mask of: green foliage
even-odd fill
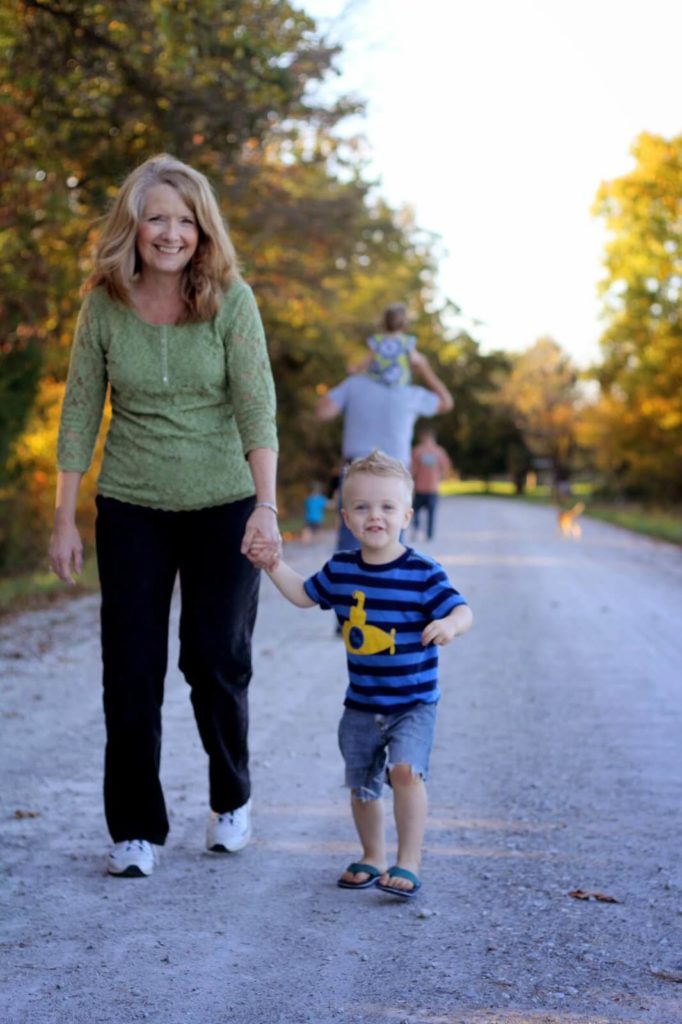
[[[319,110],[307,98],[308,88],[328,71],[337,50],[324,45],[315,33],[313,21],[284,0],[200,0],[109,0],[105,2],[62,0],[17,0],[7,5],[3,27],[7,54],[6,81],[16,83],[13,99],[24,122],[24,144],[37,166],[47,166],[58,176],[74,175],[81,198],[90,206],[101,209],[111,187],[136,164],[154,152],[167,150],[215,175],[234,164],[247,140],[260,141],[297,120],[335,122],[343,108]]]
[[[38,383],[41,364],[40,353],[35,339],[29,336],[25,339],[20,338],[5,339],[0,360],[0,487],[6,487],[10,481],[10,475],[8,463],[11,443],[22,431],[26,422]]]
[[[332,126],[350,107],[342,102],[329,109],[320,109],[307,99],[308,89],[328,72],[337,51],[324,45],[315,33],[313,21],[286,2],[168,2],[164,0],[113,0],[103,3],[62,0],[5,0],[0,10],[0,100],[2,115],[2,206],[0,216],[0,281],[4,297],[0,351],[4,362],[12,356],[14,410],[0,421],[0,451],[7,451],[33,402],[37,378],[37,355],[42,355],[43,371],[63,376],[81,282],[87,269],[87,245],[93,225],[130,169],[153,152],[168,150],[206,171],[219,189],[246,149],[259,147],[266,138],[290,139],[322,122]]]
[[[321,428],[313,413],[317,400],[366,351],[365,342],[388,302],[406,301],[420,345],[455,396],[456,410],[438,423],[442,441],[461,471],[489,476],[525,465],[527,452],[508,410],[494,397],[510,366],[500,353],[483,356],[473,338],[447,330],[452,304],[437,305],[435,279],[440,252],[437,237],[419,231],[409,210],[390,209],[365,178],[361,142],[338,137],[336,125],[359,106],[343,99],[327,107],[315,102],[315,88],[333,69],[339,51],[319,36],[314,22],[286,0],[83,0],[4,0],[0,8],[0,94],[3,159],[0,181],[0,282],[2,286],[0,454],[5,473],[4,500],[0,516],[0,564],[17,566],[43,557],[53,486],[56,423],[81,284],[89,269],[89,253],[102,215],[130,168],[157,151],[169,151],[204,171],[214,184],[248,279],[255,289],[267,332],[278,392],[283,498],[296,495],[310,478],[327,479],[339,455],[340,423]],[[95,466],[83,487],[83,508],[91,503]]]
[[[384,307],[398,298],[409,303],[418,316],[417,331],[431,335],[438,329],[438,315],[423,312],[435,289],[434,240],[423,238],[407,215],[400,216],[370,194],[370,186],[357,175],[331,179],[327,162],[314,154],[289,165],[273,145],[263,159],[237,168],[229,192],[230,225],[249,281],[254,285],[263,314],[277,386],[282,452],[280,478],[285,490],[297,481],[326,478],[339,453],[339,424],[321,429],[313,413],[319,396],[345,376],[348,366],[365,352],[366,337],[375,330]],[[242,177],[249,174],[251,187],[243,188]]]
[[[51,572],[37,571],[25,572],[15,575],[7,575],[0,579],[0,618],[20,612],[36,610],[68,598],[77,598],[97,591],[98,585],[96,562],[93,558],[84,565],[83,572],[73,587],[65,588],[62,582]]]
[[[509,474],[513,479],[521,479],[529,467],[529,453],[508,409],[500,399],[500,390],[511,370],[511,358],[500,351],[482,355],[478,342],[464,331],[457,335],[453,345],[442,352],[439,372],[456,400],[453,411],[438,421],[439,438],[462,476],[488,480],[497,475]]]
[[[653,538],[682,546],[682,509],[675,507],[656,508],[650,505],[643,505],[630,502],[608,503],[590,503],[588,510],[589,516]]]
[[[528,449],[535,456],[550,460],[556,479],[567,478],[574,460],[577,442],[577,419],[579,400],[577,386],[578,374],[568,355],[550,338],[541,338],[532,346],[515,358],[510,374],[501,390],[502,398]]]
[[[359,108],[343,99],[328,107],[314,102],[315,87],[332,69],[339,50],[319,37],[313,21],[285,0],[174,0],[6,0],[0,9],[0,96],[4,152],[0,242],[3,305],[3,380],[11,384],[11,397],[0,414],[0,450],[8,454],[14,483],[23,476],[21,487],[8,490],[0,519],[0,561],[30,560],[30,549],[42,552],[54,472],[52,468],[59,390],[65,375],[80,285],[89,270],[88,255],[100,218],[129,169],[154,152],[169,151],[204,171],[214,184],[249,281],[255,288],[268,335],[278,389],[283,488],[329,473],[338,453],[338,425],[321,430],[312,413],[318,396],[345,374],[347,363],[357,357],[386,303],[399,299],[408,302],[417,316],[419,334],[437,350],[445,336],[438,312],[424,312],[433,299],[437,241],[418,232],[410,213],[390,209],[363,178],[362,150],[355,140],[338,140],[334,130],[340,119]],[[32,545],[26,546],[13,524],[32,523]]]
[[[670,139],[645,133],[636,140],[632,150],[636,165],[631,172],[600,187],[594,212],[604,220],[610,235],[605,258],[606,275],[602,283],[607,328],[602,338],[604,361],[598,372],[603,397],[591,421],[592,440],[596,448],[599,465],[613,489],[675,500],[682,496],[682,322],[679,309],[682,296],[682,134]]]

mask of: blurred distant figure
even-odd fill
[[[435,513],[438,497],[439,482],[452,472],[452,466],[447,452],[437,443],[435,433],[432,428],[425,428],[420,432],[418,445],[412,451],[411,471],[415,482],[413,530],[413,536],[416,540],[419,533],[422,509],[426,511],[426,539],[432,540],[434,535]]]
[[[578,540],[582,537],[582,530],[578,519],[585,510],[585,505],[582,501],[578,501],[572,508],[559,509],[558,514],[558,527],[562,536],[569,539]]]
[[[304,505],[304,521],[303,539],[307,541],[318,531],[323,524],[327,503],[327,499],[319,482],[312,482],[310,494],[306,497]]]
[[[416,349],[416,336],[406,334],[408,322],[407,307],[402,303],[395,303],[388,306],[384,312],[382,323],[384,331],[370,337],[367,342],[371,354],[362,367],[368,376],[388,386],[406,386],[412,383],[411,355]]]
[[[386,386],[366,372],[352,374],[320,398],[315,412],[320,421],[329,421],[339,415],[343,416],[342,461],[345,466],[356,458],[365,457],[376,447],[409,468],[414,425],[420,416],[429,417],[451,411],[454,404],[451,394],[431,368],[425,356],[414,349],[410,355],[412,369],[418,373],[424,385]],[[354,550],[360,545],[341,519],[336,550]]]

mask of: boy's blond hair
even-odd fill
[[[374,449],[368,456],[355,459],[345,469],[343,479],[345,485],[358,474],[365,473],[376,476],[399,478],[404,482],[410,500],[412,499],[414,484],[413,478],[402,462],[387,455],[378,449]]]

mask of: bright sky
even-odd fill
[[[630,145],[642,130],[671,136],[682,132],[682,77],[680,59],[682,4],[679,0],[423,0],[298,0],[298,5],[318,20],[318,26],[345,47],[334,91],[353,92],[366,99],[369,109],[360,127],[368,139],[372,159],[368,174],[380,178],[380,192],[394,205],[408,204],[415,209],[418,226],[438,233],[449,256],[441,263],[439,281],[442,292],[459,304],[468,318],[484,322],[471,331],[486,346],[523,350],[542,335],[551,335],[583,366],[598,357],[599,309],[596,291],[606,234],[589,212],[600,182],[622,175],[631,168]]]

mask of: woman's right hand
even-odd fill
[[[49,559],[50,567],[61,580],[70,585],[75,585],[75,580],[73,574],[78,575],[82,572],[83,554],[83,547],[79,531],[74,520],[70,519],[64,520],[57,514],[49,546]]]

